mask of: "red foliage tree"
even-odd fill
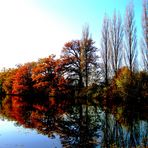
[[[13,88],[13,89],[12,93],[15,94],[19,94],[24,95],[31,94],[33,89],[33,82],[31,77],[32,75],[32,68],[33,68],[35,64],[34,62],[32,63],[28,63],[24,65],[19,67],[14,77]]]

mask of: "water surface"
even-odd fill
[[[25,128],[22,126],[18,126],[16,123],[16,121],[7,121],[9,120],[2,118],[4,117],[0,117],[0,148],[34,148],[32,147],[37,148],[60,148],[62,147],[59,136],[56,133],[55,136],[52,138],[50,138],[46,135],[41,134],[39,133],[34,129]]]
[[[0,148],[15,148],[19,147],[28,148],[60,148],[64,147],[83,148],[116,147],[120,147],[129,148],[133,147],[148,148],[148,124],[145,113],[135,112],[125,105],[116,108],[116,113],[110,111],[113,109],[103,110],[98,106],[93,106],[91,105],[87,106],[83,104],[79,104],[63,107],[64,106],[59,107],[55,106],[51,107],[43,103],[33,104],[32,105],[28,98],[14,97],[8,97],[3,100],[1,105],[0,116]]]

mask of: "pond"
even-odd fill
[[[21,97],[15,96],[8,96],[2,99],[1,107],[0,112],[0,148],[21,148],[19,147],[28,148],[48,148],[77,147],[87,147],[91,148],[110,147],[123,147],[127,148],[134,147],[148,147],[148,124],[147,120],[143,114],[142,116],[138,113],[132,113],[128,108],[128,113],[124,114],[127,109],[127,107],[125,111],[125,106],[119,107],[116,110],[116,114],[113,114],[113,112],[107,112],[110,110],[103,110],[98,106],[87,106],[83,104],[78,104],[63,108],[63,107],[56,106],[49,107],[48,104],[32,104],[28,99],[30,98],[25,99]]]
[[[20,147],[27,148],[33,148],[31,147],[38,148],[50,148],[50,147],[54,148],[56,147],[61,148],[62,146],[58,135],[56,133],[54,138],[49,138],[49,137],[42,134],[40,134],[35,130],[22,127],[24,126],[19,125],[18,126],[16,121],[10,121],[5,118],[1,117],[0,118],[0,148],[22,148]]]

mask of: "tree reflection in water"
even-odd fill
[[[103,111],[97,106],[88,106],[80,104],[75,105],[71,106],[60,107],[55,104],[51,108],[49,104],[37,104],[31,103],[30,98],[24,98],[16,96],[6,96],[6,98],[2,100],[1,114],[12,120],[17,120],[18,125],[22,125],[27,128],[34,128],[40,133],[47,135],[50,137],[54,138],[54,133],[59,134],[63,145],[63,147],[95,147],[108,147],[106,148],[115,147],[124,147],[122,148],[131,147],[147,147],[148,145],[147,141],[148,135],[148,125],[146,119],[140,119],[140,112],[137,118],[130,109],[125,106],[119,107],[114,115],[109,113],[108,110]]]

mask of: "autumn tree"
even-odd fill
[[[143,0],[143,9],[142,20],[142,24],[143,36],[141,40],[141,46],[142,54],[142,58],[144,66],[144,68],[147,72],[148,70],[148,2],[147,0]]]
[[[4,94],[2,93],[5,92],[4,87],[3,89],[3,84],[5,81],[6,72],[5,69],[3,70],[1,70],[0,75],[0,95]]]
[[[89,78],[91,78],[92,73],[97,71],[97,56],[96,53],[97,49],[94,45],[94,41],[92,39],[89,34],[89,28],[87,27],[83,29],[82,35],[82,39],[80,40],[73,40],[69,42],[66,43],[63,48],[61,57],[64,62],[63,67],[64,65],[64,68],[67,78],[72,80],[76,86],[77,85],[79,88],[83,88],[85,86],[89,86],[87,85],[94,81],[93,80]],[[92,71],[94,68],[96,71]]]
[[[78,40],[72,40],[72,41],[65,43],[64,47],[63,47],[61,55],[61,58],[63,62],[62,68],[63,66],[63,71],[65,75],[71,82],[72,83],[79,86],[79,88],[83,87],[82,75],[81,71],[80,62],[80,41]]]
[[[68,79],[72,80],[74,85],[74,89],[78,89],[74,95],[78,97],[74,99],[76,101],[73,103],[78,103],[79,107],[79,114],[80,119],[79,120],[81,126],[84,122],[87,123],[88,117],[88,98],[86,93],[84,98],[84,90],[88,88],[88,85],[91,85],[93,81],[90,77],[94,71],[92,71],[94,67],[97,67],[97,57],[96,52],[97,48],[94,46],[94,42],[90,36],[89,34],[89,30],[88,26],[84,28],[82,32],[82,39],[80,40],[74,40],[65,44],[62,51],[62,60],[65,61],[64,65],[65,75]],[[81,142],[79,143],[83,143],[86,139],[86,135],[85,137],[83,136],[84,137],[80,139]],[[82,137],[83,133],[81,128],[80,131],[80,137]],[[86,126],[85,128],[85,132],[88,133],[88,130]],[[81,105],[85,103],[85,107]],[[84,113],[85,111],[85,115],[84,117]]]
[[[98,66],[97,62],[98,58],[97,53],[97,49],[94,44],[95,43],[90,36],[89,31],[89,27],[87,26],[85,26],[82,31],[82,38],[80,42],[80,64],[81,72],[83,77],[83,81],[86,87],[94,80],[91,79],[92,74],[98,71]]]
[[[103,79],[104,77],[105,85],[109,84],[108,83],[110,70],[110,45],[109,41],[110,43],[109,36],[109,18],[106,16],[104,16],[102,27],[101,42],[101,47],[100,51],[102,63],[101,65],[102,73]]]
[[[33,62],[31,63],[27,63],[23,65],[19,66],[18,70],[17,70],[15,75],[14,78],[13,84],[12,86],[13,88],[12,93],[14,94],[18,94],[25,95],[32,94],[33,92],[33,82],[31,77],[32,75],[32,69],[35,65],[35,63]]]
[[[118,70],[121,66],[122,62],[122,54],[123,56],[122,48],[123,32],[123,28],[122,21],[120,15],[117,16],[116,12],[115,11],[112,19],[110,23],[110,46],[111,50],[110,52],[111,56],[110,54],[111,58],[111,67],[114,75],[116,75],[116,74]]]
[[[131,3],[127,6],[126,10],[125,21],[124,31],[125,29],[125,60],[126,64],[129,68],[132,73],[136,68],[137,56],[136,44],[137,44],[136,34],[136,30],[134,16],[134,7],[132,3]]]
[[[67,86],[67,82],[64,77],[62,69],[63,69],[62,65],[62,61],[60,59],[56,60],[54,55],[48,56],[50,57],[39,59],[39,60],[34,68],[32,69],[32,73],[33,87],[38,97],[38,103],[46,103],[47,105],[50,104],[50,105],[56,103],[54,102],[58,103],[63,101],[63,97],[66,101],[67,97],[66,96],[69,91],[69,89]]]
[[[68,99],[73,97],[73,92],[74,92],[70,85],[69,84],[69,80],[65,79],[65,76],[63,70],[63,61],[60,59],[55,59],[55,65],[53,73],[54,73],[54,76],[50,83],[49,90],[50,105],[54,103],[56,104],[54,105],[58,105],[63,107],[63,108],[69,104],[70,103],[72,103],[72,101]]]
[[[134,116],[133,120],[140,117],[141,118],[147,114],[140,115],[140,114],[137,113],[143,112],[144,113],[146,109],[147,99],[148,95],[147,91],[148,87],[147,83],[148,81],[148,75],[147,73],[142,71],[140,72],[133,72],[132,76],[133,82],[131,84],[129,80],[131,76],[131,72],[128,67],[123,67],[119,69],[117,73],[117,76],[112,79],[113,80],[109,91],[112,105],[117,109],[117,107],[122,106],[122,107],[124,110],[126,118],[130,116]],[[114,109],[113,106],[112,109]],[[128,109],[128,113],[127,111]]]
[[[6,94],[11,94],[12,92],[12,86],[14,79],[15,74],[17,70],[18,69],[13,68],[9,69],[11,68],[7,69],[3,69],[5,70],[0,73],[0,77],[2,89]]]
[[[39,60],[36,65],[32,70],[32,77],[31,75],[34,84],[33,85],[34,90],[35,88],[36,93],[43,95],[44,95],[48,96],[50,91],[50,86],[52,85],[53,79],[55,76],[54,70],[55,68],[55,62],[53,54],[52,56],[50,56],[46,58],[39,59]]]

